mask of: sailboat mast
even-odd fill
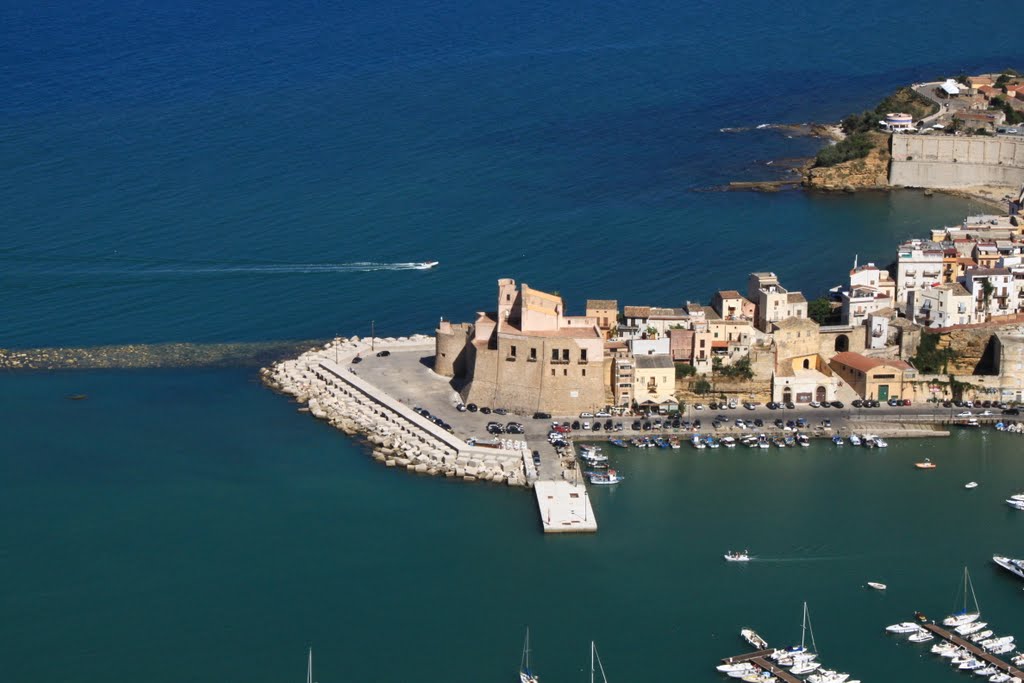
[[[591,643],[591,666],[590,679],[590,683],[594,683],[594,675],[595,669],[594,670],[595,649],[595,645],[593,640]]]
[[[311,646],[308,651],[307,681],[307,683],[313,683],[312,664],[312,651]]]
[[[973,583],[969,580],[969,576],[967,568],[965,566],[965,577],[966,585],[970,587],[972,597],[975,607],[975,612],[980,612],[977,600],[976,595],[973,588]],[[965,612],[966,610],[966,586],[965,588]]]
[[[801,631],[801,649],[804,649],[805,643],[805,639],[807,620],[807,604],[805,601],[803,604],[802,626]]]

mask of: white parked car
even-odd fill
[[[694,409],[697,410],[704,410],[704,405],[700,403],[698,403],[694,405]]]
[[[607,418],[611,417],[611,413],[604,411],[600,411],[595,414],[596,417],[603,418]]]
[[[581,412],[579,416],[581,419],[584,418],[593,418],[594,414],[590,412]]]
[[[974,414],[970,411],[962,411],[955,416],[958,417],[970,417]]]
[[[816,401],[810,401],[809,406],[813,408],[817,408],[822,407],[820,403]]]
[[[978,415],[983,416],[992,416],[995,414],[991,411],[989,410],[985,410]]]

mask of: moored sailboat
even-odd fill
[[[529,630],[527,627],[524,644],[519,677],[520,683],[538,683],[538,677],[530,671],[529,662]]]
[[[964,573],[963,600],[963,606],[961,610],[943,619],[942,624],[946,626],[959,627],[977,621],[980,616],[980,612],[972,584],[970,580],[968,569],[965,566]],[[969,589],[974,605],[974,611],[968,611],[967,606],[967,595]]]

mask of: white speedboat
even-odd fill
[[[741,552],[735,552],[729,551],[724,555],[724,559],[729,562],[749,562],[751,558],[750,557],[748,551],[745,550]]]
[[[925,629],[922,629],[917,632],[909,636],[908,641],[916,643],[921,643],[930,641],[934,639],[934,635],[930,632]]]
[[[980,669],[973,670],[974,675],[987,677],[995,674],[999,672],[999,669],[992,665],[988,665]]]
[[[877,436],[874,437],[875,445],[879,448],[886,448],[888,445],[886,441],[882,438]]]
[[[832,437],[832,442],[837,446],[843,446],[845,442],[842,436],[837,434]]]
[[[745,674],[754,671],[755,669],[754,665],[749,662],[740,662],[742,663],[723,664],[716,667],[716,669],[720,672],[729,674],[735,672],[742,672]]]
[[[988,678],[989,683],[1008,683],[1012,678],[1009,674],[1001,672],[993,675]]]
[[[747,643],[759,650],[767,649],[768,645],[766,641],[761,636],[751,629],[746,628],[741,630],[740,635]]]
[[[867,586],[877,590],[887,590],[887,585],[883,583],[868,581]]]
[[[982,630],[987,626],[987,622],[977,621],[972,621],[955,627],[954,630],[958,635],[965,636]]]
[[[425,270],[433,268],[440,264],[438,261],[431,261],[427,262],[420,262],[415,264],[415,269]]]
[[[1019,577],[1020,578],[1024,579],[1024,561],[1002,556],[994,555],[992,559],[996,564]]]
[[[1013,643],[1015,637],[1011,635],[1011,636],[996,637],[983,640],[977,643],[979,646],[986,650],[990,650],[1006,643]]]
[[[996,655],[1006,654],[1007,653],[1013,651],[1016,647],[1014,643],[1010,642],[995,646],[988,650],[991,654]]]
[[[948,641],[942,641],[934,645],[930,649],[931,653],[941,655],[948,652],[955,652],[959,647]]]
[[[964,487],[966,489],[973,489],[978,487],[978,483],[973,481],[966,483]]]
[[[976,643],[986,640],[992,637],[994,633],[991,629],[987,629],[970,635],[969,634],[968,638],[971,642]]]
[[[821,667],[821,663],[813,660],[806,660],[795,663],[790,669],[790,672],[795,675],[804,675],[813,672]]]
[[[860,446],[862,442],[860,438],[855,434],[850,433],[849,437],[849,441],[851,445],[856,446]]]
[[[1011,498],[1005,501],[1009,506],[1019,510],[1024,510],[1024,501]]]
[[[900,634],[913,633],[923,629],[919,624],[911,622],[902,622],[900,623],[887,626],[885,630],[890,633]]]

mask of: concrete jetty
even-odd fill
[[[544,533],[575,533],[596,532],[598,528],[596,518],[585,485],[562,480],[540,480],[533,484],[543,527]]]

